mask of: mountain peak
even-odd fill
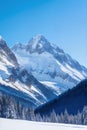
[[[38,35],[34,37],[29,41],[29,42],[27,46],[27,51],[34,52],[36,52],[41,53],[41,52],[49,50],[51,47],[51,45],[46,38],[42,35]]]
[[[17,60],[15,56],[8,46],[7,45],[6,41],[1,37],[3,36],[0,36],[0,61],[1,59],[4,63],[8,63],[7,62],[11,64],[12,65],[13,64],[16,68],[18,65]]]
[[[17,51],[19,49],[24,49],[25,47],[25,45],[19,42],[17,42],[11,49],[15,51]]]
[[[5,44],[5,41],[1,35],[0,36],[0,43],[1,45]]]
[[[40,35],[37,35],[30,40],[29,43],[33,42],[34,46],[36,44],[37,45],[38,44],[42,44],[42,45],[46,43],[46,44],[49,43],[47,39],[42,35],[38,34]]]
[[[33,39],[38,42],[36,43],[39,44],[39,43],[42,44],[49,43],[47,39],[46,39],[44,35],[38,34],[40,35],[36,35],[36,36],[31,39]]]

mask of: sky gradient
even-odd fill
[[[73,58],[79,61],[79,62],[87,67],[87,57],[86,59],[87,51],[87,0],[0,0],[0,34],[7,42],[7,43],[10,47],[16,43],[16,42],[20,42],[24,43],[28,42],[30,38],[38,34],[42,34],[43,35],[51,42],[56,44],[66,52],[70,54]]]

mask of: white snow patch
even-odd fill
[[[52,123],[37,122],[27,121],[21,120],[7,119],[0,118],[0,130],[20,130],[18,129],[23,130],[30,130],[28,129],[33,130],[87,130],[87,126],[77,125],[66,124]]]
[[[79,74],[77,78],[76,71],[73,69],[68,65],[65,66],[60,63],[60,62],[56,60],[57,63],[60,67],[63,72],[67,73],[76,80],[79,81],[80,81],[79,76],[79,75],[83,78],[81,74],[78,72]],[[72,71],[71,72],[71,70],[72,70]]]
[[[39,91],[34,87],[36,86],[31,85],[31,89],[36,92],[40,95],[47,101],[47,98]]]
[[[11,87],[17,90],[19,90],[10,82],[4,81],[1,76],[0,78],[0,83],[3,85]]]
[[[35,93],[34,92],[36,91],[38,93],[36,89],[35,90],[34,86],[30,85],[32,86],[27,86],[19,81],[18,79],[14,84],[14,85],[18,90],[23,92],[27,94],[31,97],[33,97],[31,98],[36,100],[36,102],[37,102],[41,104],[43,103],[37,98]],[[43,94],[42,96],[46,99],[46,96],[45,98]],[[41,93],[40,94],[41,96]]]
[[[80,79],[84,79],[84,77],[80,72],[75,69],[71,68],[67,63],[66,66],[72,73],[73,71],[73,74],[77,75]]]
[[[1,62],[0,63],[0,70],[4,71],[8,76],[9,74],[9,73],[6,66]],[[0,74],[1,76],[1,71]]]
[[[54,90],[53,91],[55,90],[56,94],[55,92],[56,95],[62,94],[61,93],[58,86],[56,82],[44,81],[40,81],[41,83]]]

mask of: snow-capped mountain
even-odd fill
[[[18,62],[20,65],[28,70],[28,72],[32,73],[40,82],[48,86],[59,88],[59,92],[65,91],[67,89],[74,86],[75,85],[83,79],[87,78],[87,68],[86,68],[78,63],[77,61],[73,59],[61,49],[56,45],[50,43],[44,36],[40,35],[38,35],[30,40],[26,45],[20,43],[16,44],[12,47],[12,50],[15,54],[17,58]]]
[[[59,94],[59,89],[54,87],[55,88],[51,87],[50,88],[47,86],[42,84],[30,73],[24,68],[19,65],[16,58],[14,54],[9,48],[4,40],[0,37],[0,92],[6,93],[11,96],[13,96],[26,102],[28,102],[29,105],[35,107],[52,99]]]

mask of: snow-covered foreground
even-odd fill
[[[0,130],[20,130],[18,129],[23,130],[30,130],[28,129],[33,130],[87,130],[87,126],[73,125],[62,124],[54,123],[49,123],[35,122],[21,120],[17,120],[5,119],[0,118]]]

